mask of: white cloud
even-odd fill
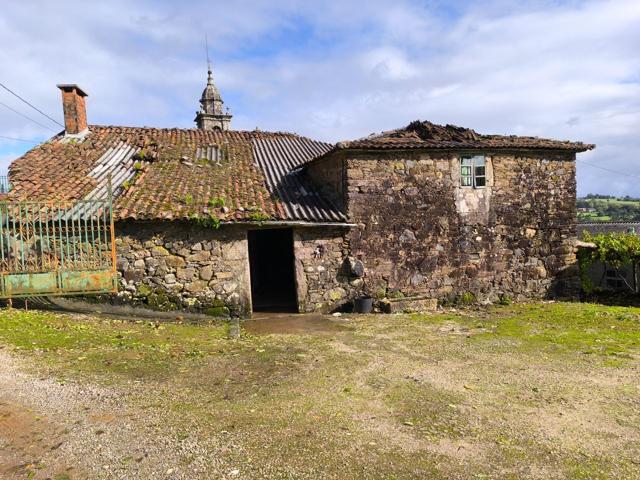
[[[419,73],[418,69],[407,57],[404,52],[396,48],[378,48],[364,54],[362,58],[362,66],[370,75],[374,75],[384,80],[405,80],[415,78]]]

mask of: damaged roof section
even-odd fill
[[[472,149],[495,150],[555,150],[581,152],[593,149],[595,145],[579,142],[563,141],[526,136],[512,136],[479,134],[474,130],[453,125],[447,125],[443,126],[426,121],[414,121],[404,128],[389,131],[352,141],[341,142],[336,145],[336,149]]]
[[[118,193],[117,189],[135,176],[137,166],[134,157],[141,149],[123,142],[121,142],[114,147],[110,147],[98,160],[94,168],[89,172],[89,176],[96,181],[96,185],[93,190],[86,194],[84,199],[88,200],[93,199],[103,199],[107,197],[108,193],[108,184],[110,180],[113,188]]]
[[[62,134],[33,149],[11,164],[10,173],[13,189],[10,194],[11,199],[52,200],[78,200],[90,198],[104,198],[107,192],[107,179],[111,176],[114,194],[114,214],[117,219],[192,219],[196,217],[213,217],[223,222],[263,221],[346,222],[346,216],[319,193],[311,189],[297,167],[330,150],[332,145],[291,134],[261,132],[90,126],[90,133],[78,141],[68,142]]]

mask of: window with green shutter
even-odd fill
[[[463,187],[482,188],[486,186],[486,170],[485,157],[482,155],[469,155],[461,157],[461,186]]]

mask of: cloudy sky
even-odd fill
[[[146,1],[36,1],[4,2],[0,17],[0,81],[58,121],[62,121],[60,98],[55,83],[77,83],[87,91],[89,123],[191,128],[206,75],[204,35],[208,35],[215,79],[234,116],[233,128],[291,131],[328,141],[349,139],[404,126],[415,118],[460,125],[485,133],[534,135],[596,143],[598,149],[578,156],[578,194],[603,193],[640,196],[640,61],[640,1],[458,1],[362,0]],[[2,174],[10,161],[32,147],[31,143],[4,139],[8,136],[38,143],[61,128],[0,88],[0,161]],[[47,127],[41,126],[8,109],[7,105]]]

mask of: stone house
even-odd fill
[[[14,161],[9,169],[13,199],[83,199],[103,196],[108,173],[113,180],[120,290],[113,300],[161,309],[188,309],[218,315],[247,315],[258,309],[286,309],[296,311],[332,310],[365,293],[380,299],[443,300],[465,295],[481,300],[536,298],[572,293],[577,284],[574,245],[576,238],[575,155],[594,145],[529,137],[485,135],[460,127],[415,121],[406,127],[358,140],[333,145],[288,133],[231,130],[231,120],[210,73],[193,130],[87,125],[84,91],[75,85],[61,85],[66,130]]]

